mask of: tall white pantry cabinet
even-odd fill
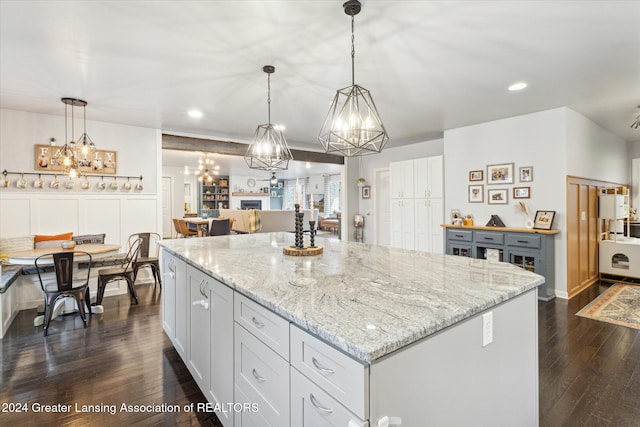
[[[429,157],[390,163],[391,186],[391,247],[438,253],[443,253],[444,241],[442,228],[443,218],[443,156]]]

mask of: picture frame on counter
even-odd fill
[[[520,167],[519,170],[519,181],[522,182],[532,182],[533,180],[533,167],[531,166],[527,166],[525,167]]]
[[[484,185],[480,184],[476,184],[474,185],[468,185],[468,203],[484,203]]]
[[[371,192],[371,187],[369,186],[363,186],[362,189],[362,198],[365,199],[370,199],[371,195],[370,190]]]
[[[551,230],[553,222],[555,215],[555,211],[536,211],[533,228],[536,229],[547,230]]]
[[[484,171],[482,170],[475,170],[469,172],[469,181],[473,182],[474,181],[483,181],[484,177]]]
[[[501,164],[487,165],[487,184],[512,184],[514,181],[514,163],[505,163]]]
[[[530,198],[530,187],[514,187],[513,190],[513,198],[516,199],[526,199]]]
[[[489,189],[487,193],[487,200],[488,204],[495,205],[504,205],[508,204],[508,189],[504,188],[505,189]]]

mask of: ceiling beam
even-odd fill
[[[228,141],[214,140],[199,138],[162,134],[162,148],[174,150],[189,151],[208,152],[229,155],[244,156],[248,148],[247,144]],[[291,149],[293,160],[298,161],[317,163],[323,163],[343,165],[345,157],[319,152]]]

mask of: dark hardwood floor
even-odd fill
[[[640,426],[640,331],[638,330],[576,316],[577,312],[608,287],[595,285],[568,301],[559,299],[549,303],[539,302],[540,426]]]
[[[222,426],[212,412],[185,412],[182,408],[187,404],[207,401],[162,330],[160,318],[161,305],[159,288],[155,290],[152,285],[137,285],[140,304],[130,304],[128,294],[103,299],[104,314],[92,315],[85,330],[78,315],[69,315],[51,322],[48,337],[44,338],[42,327],[34,328],[32,322],[37,310],[25,310],[20,312],[4,339],[0,340],[2,359],[2,374],[0,378],[0,405],[14,403],[27,404],[29,411],[25,413],[4,413],[8,408],[0,406],[0,426],[27,425],[49,426],[172,425],[188,426],[195,425]],[[120,411],[123,403],[127,405],[178,405],[182,409],[176,413],[148,412],[129,413]],[[115,416],[108,413],[76,413],[75,404],[82,410],[82,405],[106,405],[116,405]],[[50,405],[71,405],[71,409],[61,413],[36,413],[32,410],[33,404]]]
[[[89,328],[84,329],[78,316],[69,316],[53,321],[47,338],[42,337],[42,329],[31,326],[35,310],[22,311],[0,344],[2,359],[2,374],[0,378],[0,405],[14,403],[27,404],[29,411],[25,413],[7,413],[0,406],[0,425],[76,426],[117,425],[220,425],[214,414],[207,412],[184,412],[184,405],[206,401],[182,361],[162,331],[160,317],[160,292],[151,285],[139,285],[140,305],[131,305],[127,295],[104,298],[105,314],[91,316]],[[540,426],[640,426],[640,331],[575,316],[576,312],[606,288],[588,290],[568,302],[560,299],[539,304]],[[181,411],[174,413],[128,413],[120,411],[123,403],[127,405],[179,405]],[[115,414],[74,412],[76,403],[80,408],[84,405],[116,405]],[[71,404],[71,411],[59,413],[35,413],[32,409],[34,403],[45,405]]]

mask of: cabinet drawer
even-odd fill
[[[368,404],[369,400],[369,366],[354,359],[293,325],[291,325],[291,364],[308,378],[327,392],[335,399],[340,402],[360,418],[366,419],[369,412]]]
[[[290,372],[289,363],[255,337],[236,322],[234,326],[235,337],[234,352],[235,356],[234,379],[236,395],[234,400],[239,403],[254,403],[258,405],[261,416],[268,421],[268,425],[276,427],[289,425],[290,405],[289,385],[290,381],[289,376]],[[247,401],[241,400],[244,396],[249,399]]]
[[[477,231],[476,234],[476,242],[480,243],[480,242],[484,243],[497,244],[501,245],[504,244],[504,233],[489,232],[485,232]]]
[[[534,235],[528,236],[530,235],[519,235],[515,234],[515,235],[512,234],[507,236],[507,245],[512,246],[524,247],[533,248],[540,248],[541,244],[541,237]]]
[[[368,422],[362,420],[350,412],[328,394],[295,369],[291,368],[291,398],[292,402],[291,411],[291,426],[336,427],[354,427],[358,426],[365,427],[369,425]]]
[[[469,230],[448,229],[447,232],[447,239],[452,240],[471,242],[473,241],[473,231]]]
[[[242,295],[237,292],[234,301],[234,320],[243,326],[250,332],[272,349],[288,361],[289,359],[289,322],[262,306]]]

